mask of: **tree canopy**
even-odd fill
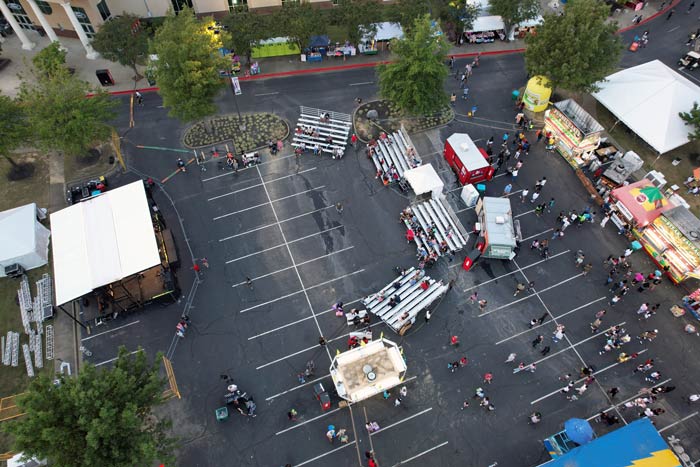
[[[265,36],[270,31],[270,15],[265,15],[257,13],[252,13],[248,11],[238,11],[223,19],[222,23],[229,27],[229,32],[227,41],[224,45],[233,50],[235,54],[246,58],[247,62],[250,63],[252,50]]]
[[[606,22],[609,9],[603,2],[584,0],[569,0],[565,6],[563,15],[546,14],[542,25],[538,27],[537,34],[526,38],[527,48],[525,53],[526,67],[530,76],[541,75],[546,76],[554,87],[560,87],[575,92],[591,92],[597,89],[596,84],[615,70],[622,50],[622,45],[619,37],[615,35],[617,24]]]
[[[307,2],[285,2],[283,8],[275,13],[275,18],[281,29],[292,41],[298,45],[301,51],[308,47],[310,40],[312,36],[325,34],[327,31],[327,23],[320,11]]]
[[[535,19],[539,15],[540,9],[540,0],[489,0],[489,10],[490,14],[500,16],[504,22],[507,38],[511,35],[514,27],[520,23],[529,20]]]
[[[213,22],[211,18],[197,19],[190,8],[185,8],[176,16],[171,12],[157,31],[151,45],[152,53],[159,55],[155,75],[164,106],[170,110],[170,115],[185,121],[195,120],[214,113],[216,109],[213,99],[224,85],[224,81],[219,76],[219,71],[230,68],[229,60],[221,56],[218,50],[228,40],[224,31],[216,34],[206,28]]]
[[[330,12],[330,16],[331,24],[338,26],[343,27],[346,37],[351,43],[356,44],[360,41],[362,34],[371,34],[376,32],[376,21],[380,14],[380,5],[374,0],[339,0],[337,4]],[[359,30],[362,25],[362,31]]]
[[[431,6],[429,2],[425,0],[401,0],[389,6],[387,13],[389,21],[397,22],[400,23],[405,33],[409,32],[414,26],[419,18],[429,14],[431,10]]]
[[[413,28],[406,33],[404,39],[392,40],[392,50],[397,58],[395,62],[383,65],[378,69],[379,79],[379,88],[381,96],[394,102],[402,109],[410,114],[421,115],[433,113],[443,109],[448,102],[448,98],[444,90],[444,81],[448,74],[448,69],[445,65],[446,55],[449,48],[443,37],[435,35],[428,14],[416,19]]]
[[[43,78],[50,77],[63,73],[66,69],[66,58],[67,52],[61,48],[60,42],[54,41],[52,43],[41,50],[32,59],[32,63],[37,74]]]
[[[10,158],[10,152],[25,142],[26,142],[29,136],[29,132],[23,109],[17,101],[5,95],[0,95],[0,136],[0,155],[6,158],[14,165],[14,161]]]
[[[148,33],[146,29],[141,27],[138,16],[126,14],[105,22],[99,29],[91,41],[93,48],[108,60],[131,67],[138,77],[137,65],[145,63],[148,50]]]
[[[14,436],[14,450],[39,458],[46,458],[51,465],[58,467],[93,467],[97,466],[126,467],[153,465],[154,461],[173,463],[171,451],[174,442],[166,436],[167,421],[157,421],[151,408],[160,402],[164,384],[158,373],[158,365],[149,363],[143,351],[131,356],[122,346],[112,369],[98,369],[91,365],[86,365],[76,377],[60,377],[57,385],[45,376],[39,376],[31,382],[28,392],[18,400],[18,405],[26,415],[8,424],[5,429]]]
[[[689,139],[694,140],[700,140],[700,107],[698,102],[694,102],[693,106],[689,112],[680,112],[679,117],[684,121],[687,126],[691,127],[688,134]]]
[[[28,125],[31,130],[30,141],[43,150],[59,150],[70,155],[80,155],[97,141],[105,140],[110,134],[111,128],[108,123],[115,115],[114,109],[116,104],[105,91],[93,89],[90,84],[71,75],[68,70],[64,69],[51,76],[39,75],[33,82],[23,81],[20,88],[19,101],[24,111]],[[88,93],[95,93],[91,98],[85,98]]]

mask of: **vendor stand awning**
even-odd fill
[[[399,39],[403,38],[403,29],[399,23],[389,22],[373,23],[376,27],[376,32],[364,32],[367,30],[361,26],[360,29],[363,33],[361,41],[365,42],[373,40],[380,41],[387,41],[395,38]]]
[[[95,197],[51,214],[52,249],[56,299],[57,305],[76,299],[97,288],[109,284],[157,265],[161,262],[143,182],[139,181],[107,192]]]
[[[479,16],[474,20],[471,28],[465,29],[465,32],[473,32],[475,33],[480,32],[495,31],[502,30],[506,27],[501,17],[502,16]]]
[[[689,142],[688,134],[690,129],[679,116],[679,112],[688,112],[692,107],[694,102],[700,102],[700,87],[695,84],[658,60],[622,70],[607,77],[599,84],[600,90],[591,94],[613,114],[636,134],[659,153],[663,154]]]
[[[579,105],[570,98],[556,103],[550,109],[545,112],[545,132],[551,132],[555,138],[555,144],[557,151],[575,168],[579,168],[587,163],[581,156],[585,153],[593,151],[599,144],[601,132],[605,129]]]
[[[616,206],[627,219],[627,221],[631,221],[637,226],[641,228],[645,227],[655,220],[661,213],[674,207],[657,187],[655,187],[648,179],[643,179],[637,182],[617,188],[611,192],[612,197],[617,201]]]

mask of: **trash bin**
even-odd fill
[[[106,86],[114,86],[115,82],[109,70],[107,69],[100,69],[95,72],[98,79],[101,85]]]

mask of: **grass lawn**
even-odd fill
[[[6,210],[32,202],[36,202],[39,207],[47,207],[49,192],[49,176],[48,161],[38,153],[31,153],[15,158],[16,162],[33,162],[36,168],[33,176],[25,180],[11,182],[6,180],[5,175],[12,165],[0,157],[0,211]],[[9,330],[20,332],[20,344],[28,342],[26,336],[23,332],[19,307],[16,300],[19,281],[8,278],[0,278],[0,335],[5,336]],[[28,384],[29,380],[23,358],[20,355],[20,361],[18,367],[7,367],[0,365],[0,398],[23,392]],[[28,272],[31,289],[35,294],[35,281],[44,273],[49,271],[48,265]],[[0,453],[10,451],[10,440],[8,436],[0,431]],[[43,372],[48,374],[53,372],[53,362],[45,361]]]
[[[115,168],[116,161],[112,164],[109,163],[109,159],[114,153],[111,143],[107,142],[98,147],[100,153],[94,153],[83,156],[66,156],[64,159],[64,174],[66,183],[82,180],[96,178],[109,172]]]
[[[596,119],[607,130],[611,137],[625,150],[633,150],[644,160],[644,171],[657,170],[664,174],[667,181],[667,187],[675,184],[682,188],[678,191],[688,203],[693,214],[700,217],[700,197],[686,195],[686,190],[683,183],[688,176],[692,175],[693,170],[700,166],[700,141],[694,141],[663,155],[657,160],[658,154],[640,138],[630,131],[621,123],[611,130],[616,120],[615,116],[610,113],[602,104],[596,103]],[[680,163],[675,166],[671,164],[674,159],[680,159]]]

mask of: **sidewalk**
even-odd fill
[[[373,56],[357,55],[346,60],[329,59],[319,63],[300,62],[299,55],[258,59],[262,73],[253,77],[242,79],[261,79],[298,74],[324,72],[364,67],[373,67],[381,63],[391,60],[391,54],[385,51]],[[68,49],[67,60],[68,66],[76,69],[76,75],[94,85],[100,86],[95,74],[97,69],[109,69],[116,84],[103,88],[114,93],[125,93],[137,89],[152,91],[157,89],[150,88],[146,80],[142,79],[136,83],[132,82],[133,70],[103,59],[89,60],[85,57],[85,51],[78,39],[61,38],[61,43]],[[10,96],[17,96],[20,81],[19,77],[27,74],[31,58],[42,48],[49,44],[48,39],[40,37],[38,33],[28,32],[32,40],[38,44],[33,51],[22,51],[19,39],[14,35],[8,37],[3,45],[2,57],[11,59],[12,63],[0,72],[0,92]],[[524,50],[525,44],[523,40],[517,40],[510,42],[499,41],[489,44],[467,44],[451,47],[449,54],[458,58],[482,54],[520,53]],[[624,32],[637,26],[632,23],[634,15],[643,14],[642,24],[667,11],[678,4],[681,0],[667,1],[663,11],[659,12],[661,0],[648,1],[647,6],[639,12],[624,8],[610,17],[610,21],[616,21],[621,29],[617,32]],[[557,0],[542,0],[542,12],[560,12],[563,6]]]

